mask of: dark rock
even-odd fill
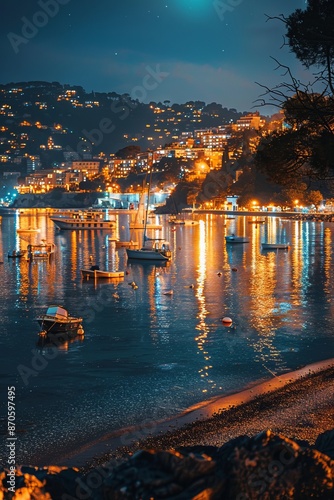
[[[8,491],[7,471],[0,468],[0,499],[73,500],[77,499],[106,500],[191,500],[279,500],[286,499],[305,500],[309,498],[327,500],[334,498],[334,462],[326,451],[331,453],[333,444],[333,431],[322,434],[313,448],[305,442],[298,443],[281,435],[266,431],[253,437],[241,436],[218,448],[211,446],[191,446],[169,451],[155,450],[141,450],[122,463],[112,468],[103,467],[90,470],[85,474],[75,469],[60,467],[18,467],[16,475],[16,493]]]
[[[327,455],[334,460],[334,430],[329,430],[319,435],[315,443],[314,448],[323,453]]]

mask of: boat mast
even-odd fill
[[[144,228],[143,239],[143,246],[145,246],[146,236],[147,222],[148,218],[149,204],[150,192],[152,176],[152,163],[150,164],[149,177],[148,187],[147,198],[145,214]]]

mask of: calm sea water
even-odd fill
[[[333,292],[334,224],[285,220],[275,217],[267,217],[264,224],[249,224],[250,217],[239,216],[233,219],[220,215],[200,215],[198,226],[178,226],[174,229],[161,217],[164,230],[154,233],[171,241],[173,260],[165,267],[127,261],[124,248],[116,251],[106,232],[56,230],[45,210],[26,210],[3,216],[0,231],[0,286],[1,418],[2,423],[0,455],[5,466],[7,420],[6,416],[7,386],[16,386],[16,463],[44,464],[111,431],[153,420],[175,416],[190,406],[212,397],[238,391],[250,384],[334,355]],[[64,305],[71,314],[83,316],[84,336],[58,346],[39,345],[36,317],[51,304]],[[25,247],[30,237],[20,238],[15,230],[24,227],[38,227],[41,231],[39,236],[57,244],[56,253],[50,262],[29,262],[7,258],[6,252]],[[89,266],[93,261],[103,269],[127,270],[128,274],[120,282],[82,281],[79,268]],[[290,241],[289,251],[261,251],[261,241]],[[232,233],[250,236],[249,244],[225,245],[224,235]],[[117,231],[122,239],[129,240],[128,215],[119,215]],[[224,327],[221,320],[226,315],[233,319],[232,327]],[[131,237],[140,240],[142,232],[138,231]],[[128,284],[133,281],[139,286],[136,290]],[[173,289],[173,296],[163,294]]]

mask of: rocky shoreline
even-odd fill
[[[122,447],[94,460],[84,469],[51,466],[42,468],[28,466],[17,468],[15,493],[8,490],[8,470],[0,471],[0,498],[51,499],[147,499],[240,499],[306,499],[310,498],[329,499],[334,497],[334,365],[326,363],[321,369],[308,369],[304,375],[296,378],[287,373],[286,380],[269,381],[266,385],[262,384],[262,394],[251,400],[215,413],[211,418],[192,422],[180,428],[134,443],[128,447]],[[278,388],[271,390],[270,385],[276,382]]]

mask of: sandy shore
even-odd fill
[[[221,446],[233,438],[242,435],[252,436],[264,430],[268,429],[294,439],[307,441],[312,445],[320,433],[334,428],[334,358],[323,362],[312,364],[301,369],[278,376],[238,393],[206,402],[190,409],[173,420],[152,423],[127,430],[121,434],[113,433],[98,442],[92,443],[62,460],[62,465],[72,466],[76,465],[86,470],[108,462],[118,463],[138,449],[149,448],[169,449],[189,446],[204,445]]]

